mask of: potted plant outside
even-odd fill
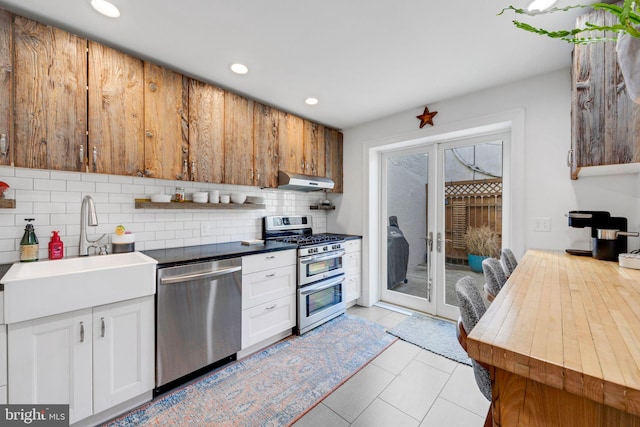
[[[594,10],[602,10],[614,16],[617,21],[611,25],[597,25],[586,23],[584,28],[576,28],[569,30],[550,31],[515,20],[513,22],[515,26],[523,30],[576,44],[582,44],[598,42],[617,41],[616,49],[619,65],[627,88],[627,92],[634,103],[640,103],[640,14],[638,10],[640,6],[640,0],[626,0],[618,4],[612,4],[600,2],[587,5],[577,5],[560,8],[554,8],[544,11],[530,11],[512,6],[503,9],[498,15],[502,14],[507,10],[513,10],[516,14],[533,16],[546,13],[561,12],[576,8],[590,8]],[[603,36],[594,36],[590,31],[602,31]]]
[[[468,255],[468,263],[472,271],[482,273],[482,261],[487,258],[492,257],[497,257],[500,249],[500,238],[497,232],[486,225],[479,227],[469,227],[465,235],[465,239]]]

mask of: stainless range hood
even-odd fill
[[[282,189],[309,192],[309,191],[330,190],[334,188],[334,182],[329,178],[299,174],[283,171],[279,171],[279,184],[278,188]]]

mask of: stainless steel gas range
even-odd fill
[[[311,216],[268,216],[263,218],[263,238],[267,240],[276,240],[298,245],[297,282],[297,320],[296,333],[302,334],[346,312],[346,305],[344,299],[344,282],[345,278],[343,264],[345,253],[345,241],[344,236],[329,233],[313,234]]]

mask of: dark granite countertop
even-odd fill
[[[166,267],[194,261],[204,261],[237,257],[255,254],[293,249],[297,249],[297,245],[285,243],[269,241],[262,245],[243,245],[239,242],[234,242],[184,247],[142,251],[146,255],[157,260],[159,267]]]

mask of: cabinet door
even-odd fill
[[[305,173],[304,164],[303,127],[303,119],[288,113],[280,112],[279,154],[279,169],[284,171],[303,174]]]
[[[84,171],[86,157],[87,77],[87,41],[81,38],[56,28],[50,27],[16,15],[14,22],[15,48],[15,145],[15,165],[21,167],[76,171]]]
[[[151,296],[93,308],[93,358],[94,380],[94,412],[98,413],[143,393],[152,390],[154,385],[154,300]]]
[[[335,130],[325,129],[326,164],[326,176],[334,181],[334,187],[332,192],[337,193],[343,193],[343,134]]]
[[[279,114],[277,110],[262,104],[255,103],[254,108],[254,137],[253,135],[255,157],[254,166],[254,185],[269,188],[276,188],[278,185],[278,169],[279,129]]]
[[[232,93],[228,92],[225,95],[225,128],[224,132],[225,168],[225,177],[224,182],[228,184],[253,185],[254,175],[253,165],[254,163],[253,140],[253,101]]]
[[[303,130],[304,162],[305,170],[305,174],[317,176],[325,176],[325,147],[324,126],[305,120],[304,119]]]
[[[574,159],[571,165],[571,177],[576,180],[580,168],[586,166],[608,165],[640,162],[640,133],[637,125],[640,121],[640,105],[633,103],[627,93],[623,78],[617,62],[614,42],[575,45],[573,54],[572,84],[572,147]],[[596,25],[613,25],[614,16],[604,11],[595,11],[577,18],[577,26],[584,26],[586,22]]]
[[[94,42],[89,42],[88,61],[88,84],[89,88],[88,99],[88,145],[89,171],[94,172],[121,175],[143,175],[144,166],[144,84],[143,61]]]
[[[145,61],[144,66],[144,77],[145,87],[144,91],[145,153],[145,175],[155,178],[177,180],[184,180],[188,178],[188,169],[187,165],[188,157],[188,79],[177,73]]]
[[[70,423],[92,416],[92,319],[90,308],[73,312],[8,325],[8,362],[9,370],[8,387],[10,404],[70,404]]]
[[[4,142],[0,142],[0,165],[11,165],[13,160],[13,133],[12,129],[13,95],[13,46],[12,15],[7,11],[0,9],[0,135],[4,135]]]
[[[225,93],[222,89],[190,79],[189,86],[189,159],[190,177],[192,181],[218,183],[222,183],[224,179],[224,121]]]

